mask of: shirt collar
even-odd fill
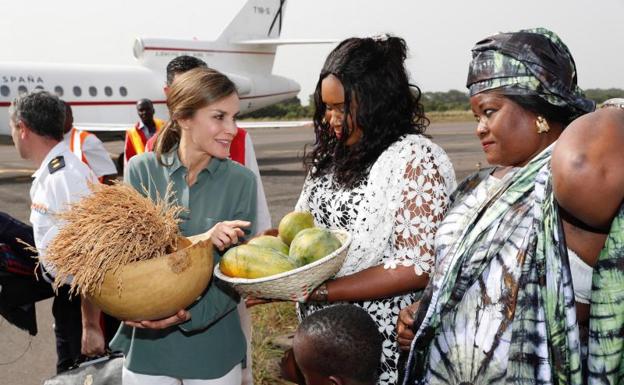
[[[60,141],[50,150],[42,162],[39,168],[32,176],[34,178],[38,178],[46,170],[49,163],[52,159],[64,153],[69,150],[68,146],[66,145],[64,141]]]
[[[171,175],[181,168],[186,168],[181,162],[178,155],[178,147],[177,145],[172,148],[170,152],[162,155],[162,159],[164,164],[168,166],[167,169],[169,175]],[[208,164],[202,171],[207,171],[213,175],[221,168],[221,165],[227,160],[213,157]]]

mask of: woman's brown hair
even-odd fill
[[[195,68],[176,77],[168,93],[167,102],[170,119],[158,135],[155,151],[159,163],[165,165],[162,160],[162,155],[171,151],[180,142],[181,130],[177,120],[191,118],[196,111],[220,100],[236,92],[235,84],[226,76],[215,70],[207,68]]]

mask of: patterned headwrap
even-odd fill
[[[473,58],[470,65],[467,83],[471,96],[486,91],[498,89],[504,94],[517,95],[538,96],[550,104],[571,109],[577,116],[595,110],[595,103],[585,98],[582,90],[578,87],[575,62],[568,48],[555,33],[543,28],[536,28],[510,33],[501,33],[479,41],[472,50]]]

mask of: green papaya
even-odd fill
[[[310,212],[295,211],[289,213],[283,217],[278,226],[278,233],[283,242],[289,245],[294,238],[301,230],[314,227],[314,218]]]
[[[251,245],[255,245],[259,246],[273,249],[282,253],[288,255],[289,251],[289,247],[278,237],[267,235],[263,235],[254,238],[250,240],[247,244]]]
[[[226,275],[231,277],[246,278],[252,279],[265,277],[281,273],[296,268],[295,263],[286,255],[276,250],[255,245],[245,244],[230,249],[223,256],[219,264],[221,272]]]
[[[330,254],[342,246],[341,242],[331,231],[321,228],[308,228],[299,232],[292,241],[290,246],[289,255],[298,266],[302,266],[308,264],[324,257]]]

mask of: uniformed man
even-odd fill
[[[73,125],[73,114],[71,106],[67,103],[63,102],[65,109],[64,142],[77,157],[91,169],[101,183],[110,184],[117,178],[117,170],[114,163],[111,159],[109,154],[98,137],[91,133],[86,131],[76,129]]]
[[[63,141],[63,130],[65,114],[64,106],[58,98],[45,91],[37,91],[16,97],[9,110],[9,123],[14,143],[21,157],[30,161],[39,168],[34,174],[30,194],[32,203],[30,220],[33,226],[34,240],[44,272],[44,278],[50,281],[54,275],[54,267],[47,263],[45,259],[46,246],[56,235],[62,225],[54,215],[67,209],[69,205],[89,193],[88,181],[98,182],[93,173],[69,149]],[[57,344],[57,373],[68,369],[82,353],[89,356],[104,353],[104,340],[99,324],[100,311],[86,299],[69,298],[67,284],[59,289],[53,303],[53,311]]]

